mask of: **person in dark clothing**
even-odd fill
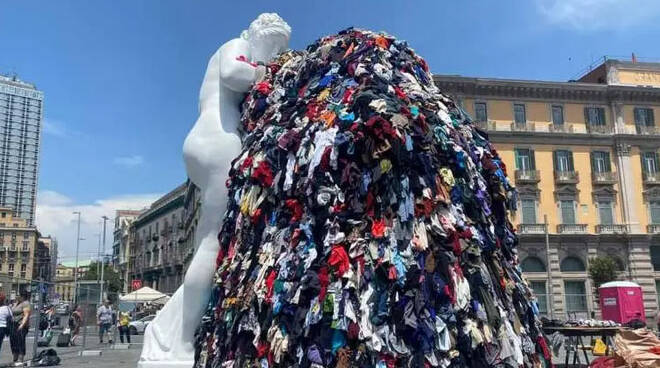
[[[32,312],[32,308],[29,299],[29,295],[27,290],[21,290],[17,299],[11,310],[14,317],[13,321],[13,330],[10,335],[10,343],[13,356],[13,362],[23,362],[26,351],[26,337],[29,330],[29,318]]]

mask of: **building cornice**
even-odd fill
[[[660,104],[660,88],[615,85],[575,82],[560,82],[521,80],[495,79],[444,75],[434,75],[433,80],[441,91],[458,96],[464,95],[479,98],[488,98],[496,97],[500,99],[548,100],[555,101],[603,103],[618,102],[655,103]]]

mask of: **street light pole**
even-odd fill
[[[76,249],[75,264],[74,273],[74,306],[77,302],[78,279],[78,269],[80,237],[80,228],[81,214],[79,211],[72,212],[78,216],[77,222],[77,226]]]
[[[103,222],[103,239],[101,263],[101,275],[100,298],[99,305],[103,304],[104,278],[104,270],[105,266],[104,262],[105,258],[105,254],[106,234],[106,222],[109,218],[106,216],[102,216]]]

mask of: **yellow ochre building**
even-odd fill
[[[507,166],[507,173],[518,189],[520,199],[515,221],[520,237],[519,255],[523,269],[538,297],[541,312],[555,318],[566,318],[568,314],[583,317],[599,310],[587,269],[591,258],[608,254],[616,259],[621,270],[621,278],[633,280],[642,286],[647,319],[652,319],[658,311],[660,291],[660,121],[655,117],[660,117],[660,63],[633,62],[608,59],[575,81],[563,82],[477,78],[448,75],[435,75],[434,80],[440,89],[454,96],[462,106],[486,131]],[[549,247],[546,252],[546,229]]]

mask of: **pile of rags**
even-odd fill
[[[484,133],[453,100],[435,87],[426,62],[404,43],[386,34],[350,28],[312,43],[305,51],[286,51],[269,65],[266,77],[255,85],[242,104],[242,154],[233,161],[228,182],[230,200],[219,237],[220,246],[214,287],[208,310],[197,332],[195,367],[514,367],[551,366],[549,350],[540,330],[538,311],[528,284],[522,278],[515,250],[517,239],[508,218],[515,209],[516,193],[506,175],[506,167]]]

